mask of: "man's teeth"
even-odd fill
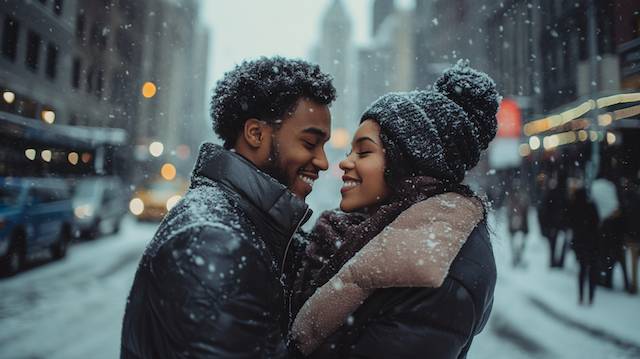
[[[360,182],[352,181],[345,181],[344,183],[344,187],[354,187],[360,184],[358,183]]]
[[[311,186],[313,186],[314,182],[314,179],[301,175],[297,176],[304,182],[310,185]]]

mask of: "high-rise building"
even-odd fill
[[[107,133],[105,128],[125,129],[128,145],[146,147],[153,141],[163,142],[168,156],[178,156],[189,167],[199,144],[210,131],[206,122],[206,82],[208,33],[198,19],[199,0],[144,0],[136,1],[116,0],[109,2],[98,0],[43,0],[35,1],[3,0],[0,9],[0,38],[2,42],[0,58],[0,112],[56,126],[65,125],[89,130],[93,133]],[[149,158],[148,152],[136,158],[145,160]]]
[[[311,58],[320,65],[321,69],[334,77],[334,85],[337,91],[337,99],[331,106],[332,120],[332,127],[337,128],[343,128],[353,133],[359,121],[355,118],[354,103],[356,97],[355,88],[355,50],[352,38],[352,23],[342,0],[333,0],[331,4],[323,16],[320,32],[320,37]]]
[[[375,0],[373,6],[372,29],[372,35],[374,36],[377,34],[378,30],[387,17],[393,13],[395,9],[395,0]]]
[[[375,100],[386,93],[397,91],[408,91],[413,89],[415,85],[415,65],[413,11],[393,8],[391,13],[387,14],[374,36],[370,44],[359,49],[358,56],[358,100],[357,104],[358,110],[361,112]]]
[[[70,104],[73,100],[82,101],[74,96],[72,85],[72,64],[71,59],[74,47],[73,37],[75,26],[75,15],[76,1],[38,1],[4,0],[0,9],[0,35],[2,43],[0,59],[0,91],[13,94],[10,101],[0,100],[0,111],[14,114],[36,120],[44,120],[43,115],[48,114],[47,122],[62,124],[69,123],[72,112]]]

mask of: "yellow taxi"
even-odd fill
[[[188,188],[188,181],[180,177],[176,177],[171,180],[160,178],[144,183],[136,189],[134,195],[129,204],[129,209],[132,214],[136,216],[138,220],[147,221],[160,221],[172,207],[176,205],[182,197]]]

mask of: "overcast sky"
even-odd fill
[[[318,38],[320,20],[326,9],[334,0],[203,0],[202,17],[211,31],[212,38],[209,59],[210,64],[209,89],[227,71],[244,59],[265,55],[274,55],[279,54],[284,56],[308,58],[311,48]],[[372,0],[342,0],[352,19],[354,38],[357,43],[365,43],[369,37]]]

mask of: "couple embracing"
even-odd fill
[[[121,358],[298,358],[465,358],[474,336],[482,330],[491,312],[496,273],[486,221],[487,207],[463,181],[495,135],[499,95],[491,78],[461,62],[444,72],[431,90],[386,94],[365,110],[346,158],[339,163],[344,173],[339,209],[324,212],[308,234],[300,229],[312,212],[304,202],[320,172],[330,167],[323,148],[331,135],[330,105],[336,97],[330,77],[308,62],[274,57],[245,62],[226,74],[214,91],[211,108],[215,131],[224,141],[224,146],[202,145],[187,194],[166,216],[141,259],[127,303],[122,331]]]

